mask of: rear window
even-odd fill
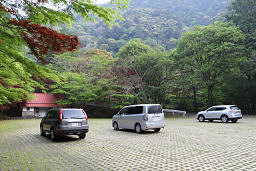
[[[241,110],[236,106],[231,106],[230,109],[235,110]]]
[[[159,105],[151,105],[153,106],[149,106],[148,109],[148,114],[162,113],[162,107]]]
[[[135,107],[129,107],[127,108],[127,112],[128,116],[130,114],[142,114],[143,112],[143,106],[137,106]]]
[[[85,118],[85,115],[82,110],[63,110],[63,119],[73,119],[71,118],[75,119],[78,118],[76,119],[81,119]]]
[[[47,118],[52,119],[58,118],[57,111],[56,110],[52,110],[48,112],[47,117]]]

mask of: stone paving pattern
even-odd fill
[[[148,132],[141,134],[137,134],[132,131],[125,130],[115,131],[111,128],[111,119],[89,119],[90,128],[89,132],[84,140],[78,139],[78,136],[69,136],[53,142],[47,137],[41,137],[39,134],[39,119],[25,120],[18,120],[0,121],[0,171],[9,170],[90,170],[121,170],[153,170],[224,170],[256,170],[256,117],[246,117],[236,123],[232,123],[208,122],[200,123],[194,118],[166,118],[166,127],[158,133]]]

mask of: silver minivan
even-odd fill
[[[114,130],[118,130],[119,128],[130,129],[134,129],[137,133],[141,133],[141,131],[148,130],[154,130],[154,132],[159,132],[162,127],[163,129],[165,125],[164,114],[162,108],[160,104],[141,104],[137,105],[132,105],[123,107],[117,114],[113,116],[112,121],[112,125],[114,129]]]

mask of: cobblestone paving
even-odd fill
[[[170,118],[166,119],[166,128],[157,133],[147,132],[140,134],[125,130],[115,131],[111,128],[111,119],[89,119],[90,130],[85,139],[81,140],[76,136],[71,136],[59,139],[57,142],[53,142],[47,137],[41,137],[39,134],[39,126],[40,120],[22,120],[0,121],[0,170],[90,170],[144,170],[211,170],[256,170],[256,117],[246,117],[236,123],[232,123],[208,122],[200,123],[193,118]]]

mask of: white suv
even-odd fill
[[[214,120],[220,120],[225,123],[229,121],[230,120],[233,122],[237,122],[237,120],[242,118],[241,110],[236,106],[234,105],[221,105],[217,106],[213,106],[209,108],[205,111],[198,112],[197,114],[197,118],[199,122],[205,122],[203,121],[208,120],[211,122]]]

